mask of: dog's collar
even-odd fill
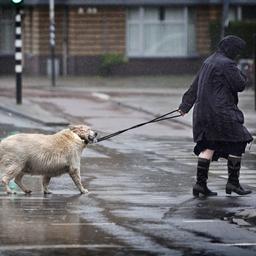
[[[85,139],[81,139],[84,143],[85,145],[89,144],[89,141]]]

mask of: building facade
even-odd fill
[[[209,25],[211,21],[221,20],[222,14],[222,1],[214,0],[183,0],[136,0],[55,0],[56,46],[56,70],[61,75],[98,75],[101,64],[102,56],[109,53],[122,55],[126,59],[125,63],[113,67],[113,74],[122,75],[167,74],[195,73],[204,58],[210,53],[210,46]],[[31,75],[46,75],[49,71],[50,48],[49,43],[49,9],[47,0],[24,0],[22,25],[23,39],[23,57],[24,71]],[[15,10],[6,0],[0,3],[0,74],[9,74],[13,72],[14,66],[14,20]],[[228,20],[256,20],[256,1],[230,0],[228,16]]]

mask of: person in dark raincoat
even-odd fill
[[[193,117],[193,135],[196,145],[193,152],[198,155],[197,176],[197,181],[193,188],[193,195],[198,197],[200,193],[206,196],[214,196],[218,194],[210,190],[207,186],[208,172],[211,161],[216,161],[221,157],[226,158],[228,167],[228,180],[226,186],[226,193],[230,194],[234,192],[240,195],[248,194],[252,191],[243,189],[239,182],[239,177],[242,155],[245,151],[246,145],[251,142],[253,138],[244,125],[244,115],[238,107],[238,93],[245,89],[246,81],[246,77],[238,68],[236,64],[235,59],[241,51],[245,48],[246,44],[241,38],[231,35],[223,38],[218,45],[217,51],[207,58],[202,65],[192,84],[182,97],[182,101],[178,109],[182,115],[189,112],[194,104]]]

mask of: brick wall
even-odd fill
[[[63,58],[66,53],[69,70],[84,69],[78,66],[82,57],[98,56],[108,52],[113,52],[121,54],[125,52],[125,8],[113,7],[98,8],[96,14],[88,14],[85,7],[83,13],[78,13],[78,7],[73,7],[67,10],[67,19],[64,18],[65,11],[63,7],[56,6],[55,12],[56,32],[56,55],[60,62],[61,67],[63,64]],[[42,7],[36,7],[25,9],[23,28],[24,33],[23,37],[24,43],[24,56],[25,72],[32,74],[46,74],[46,62],[50,55],[49,38],[49,12],[48,8]],[[64,27],[66,21],[68,25],[66,35],[64,32]],[[80,64],[87,63],[92,64],[86,60]],[[67,48],[65,48],[65,38],[67,43]]]
[[[24,57],[24,69],[26,73],[38,75],[39,74],[46,74],[47,66],[47,60],[50,56],[49,37],[49,9],[45,7],[33,7],[25,9],[23,20],[23,43],[24,51],[23,49]],[[62,54],[63,44],[63,16],[64,10],[61,8],[56,8],[55,12],[56,32],[56,54],[57,56]]]
[[[209,54],[210,50],[210,43],[209,26],[210,22],[220,18],[221,16],[221,7],[219,6],[198,6],[197,9],[197,22],[196,26],[197,32],[197,46],[198,54],[201,55],[205,55]]]
[[[35,8],[31,8],[25,9],[24,24],[24,52],[26,53],[38,55],[45,55],[49,54],[49,12],[48,8],[37,7]],[[63,9],[56,8],[55,14],[56,30],[56,53],[62,53],[63,25]]]
[[[93,14],[87,13],[85,8],[79,11],[79,7],[69,7],[69,9],[64,9],[64,7],[56,6],[55,14],[56,22],[56,55],[60,62],[61,69],[66,59],[67,65],[67,73],[72,75],[97,74],[100,62],[100,55],[110,52],[125,54],[126,42],[126,12],[125,8],[119,7],[97,7],[97,13]],[[24,39],[25,67],[25,72],[37,75],[46,75],[47,61],[50,55],[49,44],[49,8],[36,6],[25,10],[23,27],[24,31],[23,41]],[[196,25],[197,41],[197,48],[199,56],[208,55],[210,49],[209,22],[215,20],[221,16],[221,6],[197,6],[197,21]],[[143,74],[143,68],[139,68],[144,62],[148,64],[153,63],[152,70],[155,70],[155,63],[166,65],[166,60],[146,60],[136,61],[131,59],[127,68],[122,69],[121,74],[125,71],[130,74],[139,70]],[[65,21],[67,23],[66,32],[64,30]],[[170,66],[172,62],[168,62]],[[166,72],[168,74],[169,68]]]
[[[125,9],[118,7],[107,7],[103,8],[97,8],[97,14],[88,14],[85,9],[83,14],[78,14],[78,8],[71,8],[69,11],[69,28],[68,32],[69,56],[86,56],[99,55],[107,52],[124,53],[125,51]]]

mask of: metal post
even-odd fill
[[[63,32],[62,45],[62,64],[63,62],[62,69],[62,73],[65,77],[67,74],[67,67],[68,49],[68,11],[67,7],[65,7],[64,12],[62,28]]]
[[[21,11],[20,7],[17,6],[16,8],[15,23],[15,63],[16,83],[16,104],[22,104],[22,45],[21,26]]]
[[[50,33],[50,40],[51,58],[51,83],[53,87],[56,85],[55,79],[56,81],[55,74],[55,18],[54,7],[55,5],[54,0],[49,0],[49,13],[50,25],[49,29]]]
[[[253,34],[253,45],[254,61],[254,93],[255,103],[254,101],[255,107],[255,111],[256,109],[256,34]]]
[[[229,4],[229,0],[223,0],[222,18],[221,27],[221,40],[225,35],[225,29],[228,25],[228,20]]]

